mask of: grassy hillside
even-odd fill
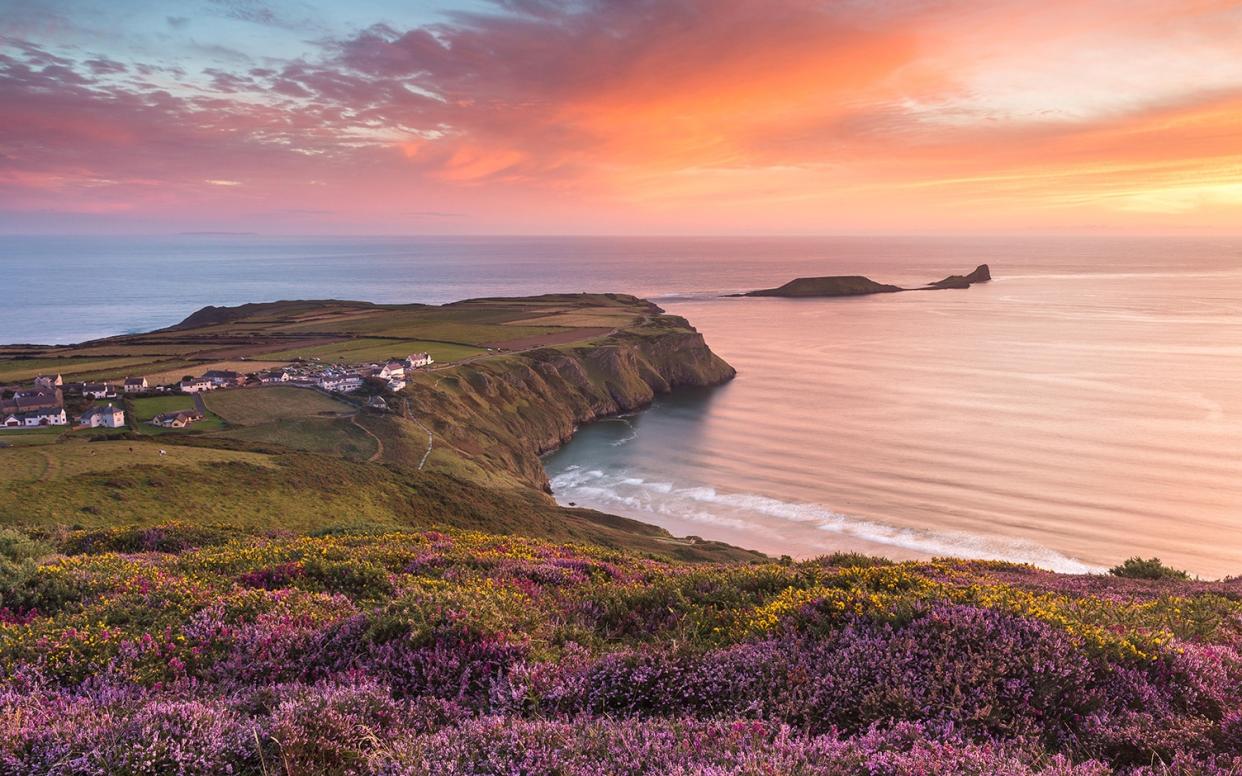
[[[1236,773],[1242,762],[1242,588],[1238,584],[1062,576],[1002,563],[939,562],[894,564],[848,555],[794,564],[681,565],[598,548],[456,531],[353,532],[314,537],[256,537],[186,525],[0,534],[0,655],[5,691],[0,694],[0,768],[8,773],[461,774],[703,774],[1144,776]]]

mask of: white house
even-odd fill
[[[384,365],[376,372],[376,376],[386,380],[396,378],[403,378],[405,375],[406,367],[401,361],[390,361]]]
[[[191,378],[188,380],[183,379],[179,384],[180,390],[184,393],[195,393],[213,390],[216,388],[216,384],[210,380],[205,378]]]
[[[109,404],[91,408],[81,415],[79,419],[79,425],[94,428],[100,427],[117,428],[123,427],[125,423],[124,410]]]
[[[24,424],[23,419],[13,412],[0,417],[0,428],[18,428],[23,427]]]
[[[230,387],[244,384],[245,380],[245,376],[233,370],[208,370],[203,374],[202,379],[209,380],[217,387]]]
[[[348,393],[356,390],[362,386],[363,380],[360,376],[352,374],[330,374],[321,376],[318,383],[319,387],[327,391],[343,393]]]
[[[25,413],[21,417],[25,427],[58,426],[67,425],[67,417],[64,408],[58,408],[56,409],[43,409]]]
[[[145,392],[149,387],[146,377],[127,377],[124,382],[122,390],[126,393],[138,393]]]
[[[259,374],[260,381],[264,384],[277,384],[289,382],[292,378],[288,372],[281,370],[274,370],[265,372]]]
[[[115,395],[113,388],[109,383],[83,383],[82,395],[97,399],[110,397]]]
[[[403,362],[405,367],[409,369],[428,366],[432,364],[433,360],[429,353],[423,352],[409,355]]]
[[[406,387],[407,383],[404,379],[398,378],[393,378],[387,381],[387,389],[395,393],[402,390]]]

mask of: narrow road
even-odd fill
[[[208,410],[201,392],[192,394],[196,410],[204,416],[208,415]]]

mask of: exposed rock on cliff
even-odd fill
[[[421,375],[406,388],[416,413],[461,461],[437,459],[441,466],[464,462],[484,472],[507,472],[524,484],[547,490],[548,484],[539,456],[567,441],[581,423],[647,406],[656,396],[684,386],[710,386],[728,381],[736,371],[708,348],[702,336],[682,317],[654,314],[633,326],[591,343],[545,348],[477,361]]]
[[[933,288],[966,288],[975,283],[987,282],[991,280],[990,270],[987,264],[982,264],[969,274],[965,275],[951,275],[941,280],[927,284]]]

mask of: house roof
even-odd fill
[[[8,417],[15,417],[21,420],[28,418],[35,417],[60,416],[65,412],[63,408],[46,408],[41,409],[15,413],[11,413]]]
[[[139,385],[147,381],[145,377],[128,377],[124,380],[126,385]]]

